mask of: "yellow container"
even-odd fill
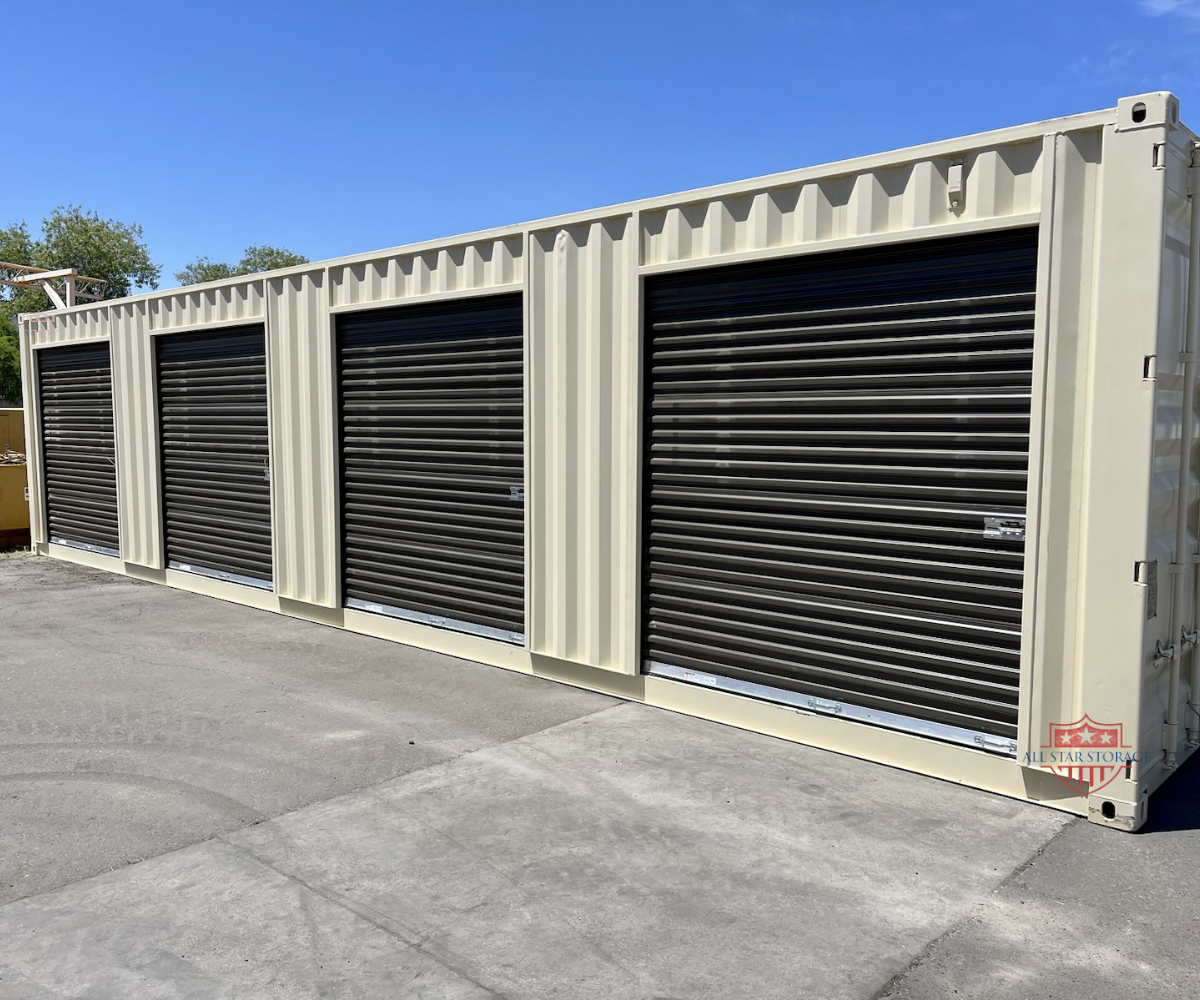
[[[24,414],[22,408],[0,408],[0,453],[9,450],[25,453]]]
[[[27,480],[27,465],[0,465],[0,546],[9,545],[27,544],[29,532],[29,509],[26,492]]]

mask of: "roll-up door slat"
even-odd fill
[[[646,281],[643,645],[647,671],[813,708],[831,704],[848,716],[992,749],[1016,736],[1024,542],[988,528],[995,519],[1023,525],[1028,477],[1037,231],[1027,229],[655,276]]]
[[[524,563],[523,324],[521,295],[502,296],[350,314],[338,318],[344,597],[350,605],[513,641],[524,634]]]
[[[108,343],[47,348],[36,351],[41,418],[43,476],[46,498],[47,524],[51,541],[95,548],[116,555],[119,547],[118,516],[110,348]]]
[[[168,565],[269,584],[273,577],[265,341],[260,325],[208,333],[164,335],[156,338],[156,353],[164,509],[163,517]]]

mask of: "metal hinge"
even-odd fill
[[[1135,562],[1134,573],[1134,580],[1135,584],[1146,587],[1146,620],[1150,620],[1156,617],[1158,592],[1157,573],[1158,565],[1157,560]]]
[[[1021,540],[1025,539],[1026,521],[1025,515],[1005,515],[1001,516],[984,516],[984,535],[988,537]]]

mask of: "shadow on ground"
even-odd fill
[[[1148,823],[1140,831],[1142,835],[1162,832],[1196,830],[1200,829],[1200,754],[1195,754],[1150,798]]]

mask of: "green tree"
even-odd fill
[[[0,404],[20,405],[22,397],[19,348],[16,324],[9,316],[0,315]]]
[[[53,269],[74,268],[81,274],[107,281],[106,298],[125,296],[140,288],[157,288],[162,269],[152,260],[140,225],[100,218],[98,213],[75,206],[59,206],[43,221],[40,238],[33,238],[26,223],[19,222],[0,230],[0,261]],[[0,313],[11,317],[20,312],[37,312],[52,308],[49,299],[40,289],[0,289]]]
[[[220,280],[236,276],[239,273],[234,266],[223,262],[214,261],[205,256],[190,262],[180,271],[175,272],[176,279],[183,285],[189,285]]]
[[[0,229],[0,261],[50,269],[73,268],[83,275],[106,280],[105,297],[112,298],[127,295],[140,288],[157,288],[162,269],[152,261],[141,226],[102,218],[94,211],[86,211],[78,205],[58,206],[43,222],[40,235],[35,238],[24,220]],[[0,397],[19,404],[21,399],[15,316],[23,312],[41,312],[51,308],[52,304],[41,288],[13,288],[0,285]]]
[[[205,255],[189,263],[183,269],[175,273],[175,277],[182,285],[188,285],[291,267],[309,262],[309,258],[286,249],[266,244],[248,246],[238,264],[215,261]]]

